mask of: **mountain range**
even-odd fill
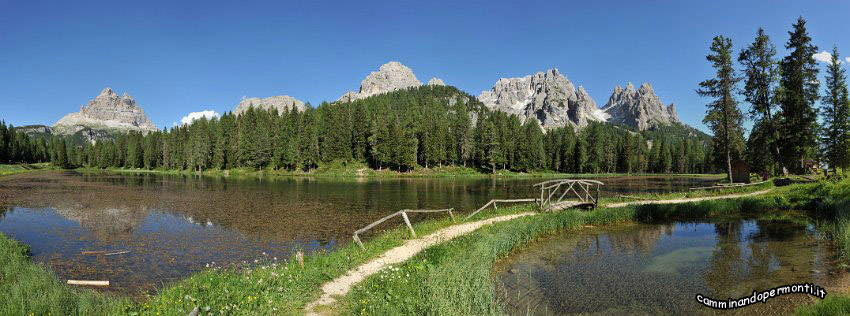
[[[544,130],[570,125],[580,130],[592,121],[622,125],[639,130],[645,130],[679,121],[674,104],[664,105],[649,83],[644,83],[637,89],[629,82],[625,88],[615,87],[606,104],[600,107],[581,85],[577,87],[564,75],[554,68],[523,77],[498,79],[492,88],[481,92],[478,98],[487,108],[517,115],[521,120],[536,119]],[[76,112],[66,115],[50,127],[39,125],[19,127],[28,133],[71,135],[82,133],[87,141],[94,141],[110,132],[131,130],[145,133],[158,130],[134,99],[126,93],[120,96],[108,87]],[[348,102],[376,95],[423,85],[410,68],[395,60],[383,65],[376,71],[369,74],[361,83],[357,92],[351,91],[342,95],[336,102]],[[285,95],[262,98],[245,98],[234,109],[234,114],[239,115],[251,107],[266,109],[274,108],[280,111],[295,109],[301,111],[306,109],[305,103],[293,97]],[[431,78],[426,85],[446,85],[440,78]]]

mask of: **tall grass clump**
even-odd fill
[[[141,314],[153,314],[172,315],[187,314],[197,306],[203,314],[252,315],[282,315],[301,314],[306,304],[318,298],[323,284],[403,243],[410,236],[407,228],[402,226],[377,235],[364,238],[365,251],[355,243],[351,242],[332,252],[325,251],[305,256],[303,267],[295,259],[295,253],[289,258],[263,258],[257,265],[241,270],[215,268],[199,273],[166,287],[133,308],[133,312]],[[423,236],[454,224],[447,217],[419,222],[413,225],[417,233]],[[503,208],[489,212],[483,216],[490,217],[515,213],[527,209],[521,208]]]
[[[0,233],[0,292],[2,296],[0,300],[0,311],[6,315],[76,315],[123,314],[129,303],[126,299],[118,299],[86,289],[77,289],[66,286],[52,273],[40,265],[34,264],[29,260],[30,248]]]
[[[613,224],[628,221],[702,220],[713,218],[751,216],[755,217],[769,216],[777,210],[810,210],[812,215],[824,215],[825,211],[817,211],[817,205],[836,204],[824,196],[840,197],[847,188],[824,187],[816,183],[777,188],[769,194],[735,199],[712,200],[680,204],[659,204],[607,209],[603,208],[588,212],[570,210],[518,219],[485,227],[470,234],[430,248],[404,263],[385,270],[369,278],[354,289],[339,305],[339,313],[362,314],[492,315],[504,313],[493,283],[491,271],[497,261],[527,243],[554,233],[576,229],[589,225],[593,226]]]
[[[430,248],[399,266],[389,268],[369,278],[344,299],[341,313],[396,315],[400,314],[413,315],[483,315],[502,314],[502,308],[498,303],[491,277],[491,270],[496,261],[524,244],[557,232],[577,228],[583,225],[605,225],[630,220],[634,215],[634,208],[602,209],[592,212],[569,211],[550,213],[494,224],[480,229],[473,233]]]

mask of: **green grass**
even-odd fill
[[[93,315],[127,314],[132,315],[174,315],[187,314],[197,306],[203,312],[225,313],[229,315],[257,315],[300,314],[307,303],[319,297],[322,284],[402,243],[410,236],[406,227],[398,227],[376,235],[361,237],[364,241],[365,251],[353,243],[348,243],[336,251],[319,253],[305,256],[303,269],[293,258],[263,258],[256,264],[240,270],[213,267],[167,286],[138,303],[97,293],[90,290],[77,290],[64,285],[46,268],[27,259],[25,247],[0,233],[0,250],[6,257],[0,259],[4,273],[0,287],[1,293],[12,293],[8,300],[0,302],[0,311],[21,314]],[[414,224],[417,234],[425,235],[453,224],[450,219],[445,218],[424,221]],[[528,209],[524,207],[493,209],[483,215],[484,218],[516,213]]]
[[[341,178],[367,177],[374,178],[425,177],[490,177],[543,178],[566,177],[579,177],[598,178],[622,176],[673,176],[715,178],[720,179],[724,175],[706,174],[627,174],[621,173],[599,174],[570,174],[547,171],[527,172],[518,172],[503,170],[497,170],[495,174],[482,172],[472,167],[454,166],[447,166],[426,168],[420,167],[408,172],[400,172],[389,169],[376,170],[361,162],[348,162],[335,161],[328,163],[321,163],[318,168],[308,172],[300,171],[274,170],[270,169],[256,170],[249,168],[239,168],[224,170],[205,170],[199,173],[204,175],[217,176],[303,176]],[[87,172],[109,171],[114,172],[143,173],[178,174],[197,174],[197,171],[187,170],[157,169],[97,168],[78,168],[77,170]]]
[[[849,191],[847,183],[818,182],[777,188],[768,195],[738,199],[706,201],[697,203],[636,206],[616,209],[602,208],[589,212],[566,211],[539,215],[491,225],[459,238],[430,248],[404,263],[369,278],[330,310],[339,313],[402,314],[499,314],[503,312],[497,301],[490,273],[494,263],[527,243],[551,234],[577,229],[584,225],[608,225],[628,221],[681,220],[749,214],[764,216],[777,209],[809,209],[813,216],[847,218],[838,222],[833,234],[845,236],[835,240],[848,254],[850,249],[850,216],[844,196]],[[0,287],[1,293],[8,293],[0,303],[0,311],[13,314],[96,314],[167,315],[186,314],[197,306],[203,312],[225,313],[231,315],[300,314],[305,304],[317,298],[322,284],[402,243],[409,234],[403,226],[364,239],[366,250],[362,250],[353,243],[348,243],[335,251],[307,255],[303,268],[291,258],[263,258],[259,263],[240,270],[213,267],[167,286],[138,303],[64,285],[44,267],[28,260],[25,247],[0,234],[0,268],[3,272]],[[505,208],[489,209],[477,215],[477,219],[534,210],[530,204]],[[418,235],[425,235],[452,224],[448,219],[422,221],[415,224]],[[848,300],[831,299],[811,307],[838,311]],[[758,190],[764,187],[750,187],[687,194],[711,195]],[[681,198],[681,194],[667,194],[655,198]]]
[[[812,305],[803,307],[797,311],[797,315],[804,316],[827,315],[846,315],[850,314],[850,296],[842,295],[828,295],[827,298]]]
[[[850,184],[820,182],[779,188],[767,195],[735,199],[706,201],[681,204],[644,205],[613,209],[603,208],[590,212],[567,211],[540,215],[496,224],[455,240],[435,246],[400,265],[383,271],[360,284],[335,307],[339,314],[418,314],[441,315],[471,314],[478,315],[498,315],[505,314],[497,299],[491,275],[492,269],[497,260],[520,248],[524,244],[554,233],[578,229],[584,225],[607,225],[629,221],[691,220],[743,216],[789,216],[775,210],[809,209],[809,215],[818,217],[829,215],[832,201],[839,200]],[[811,308],[818,314],[840,313],[849,309],[850,300],[840,297],[820,302]],[[840,240],[838,246],[845,245]]]
[[[31,172],[47,170],[56,170],[58,169],[48,163],[37,163],[33,164],[15,164],[11,165],[7,164],[0,164],[0,177],[8,175]]]
[[[29,262],[29,248],[5,236],[0,233],[0,292],[3,296],[0,300],[0,310],[2,314],[9,315],[81,315],[104,314],[120,314],[124,312],[124,307],[128,306],[128,300],[113,297],[90,290],[84,289],[76,289],[66,286],[43,266]]]
[[[717,196],[733,194],[750,193],[775,187],[771,181],[765,183],[749,186],[718,189],[714,189],[692,190],[684,192],[679,192],[659,194],[650,193],[638,194],[627,194],[626,197],[619,196],[615,197],[600,197],[600,205],[604,205],[614,203],[638,201],[651,200],[659,200],[680,199]]]

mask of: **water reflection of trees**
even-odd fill
[[[597,255],[601,253],[606,243],[610,246],[612,252],[619,253],[625,255],[633,255],[640,254],[646,256],[651,255],[656,244],[664,235],[671,236],[675,230],[675,224],[661,224],[657,225],[642,225],[638,226],[633,229],[617,229],[606,232],[601,240],[599,234],[589,234],[578,240],[576,247],[576,251],[584,253],[592,252]]]
[[[780,278],[784,283],[802,282],[814,282],[811,271],[824,271],[830,269],[830,255],[827,247],[818,246],[816,241],[807,233],[805,225],[787,221],[756,220],[752,221],[734,221],[714,223],[717,242],[707,270],[703,274],[704,283],[718,294],[732,297],[749,293],[754,290],[771,288],[780,285],[771,283]]]
[[[104,236],[112,234],[126,234],[136,229],[150,211],[169,212],[183,218],[192,218],[199,223],[211,223],[262,238],[272,237],[285,239],[348,240],[351,231],[399,209],[410,208],[434,208],[453,207],[460,213],[474,210],[493,198],[513,198],[533,196],[537,194],[533,185],[538,179],[499,179],[483,178],[330,180],[309,178],[237,177],[209,177],[177,175],[93,173],[83,174],[44,173],[30,175],[0,184],[0,205],[34,208],[56,207],[60,213],[81,222],[86,228],[102,231]],[[625,237],[612,242],[627,249],[648,249],[647,239],[630,241]],[[642,178],[622,177],[605,180],[613,187],[648,181]],[[418,221],[433,215],[419,214],[412,219]],[[393,222],[377,229],[397,227],[398,223]],[[653,179],[653,183],[665,181]]]

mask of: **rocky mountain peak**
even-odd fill
[[[482,92],[478,98],[486,106],[492,109],[518,115],[523,122],[529,118],[535,118],[539,120],[542,126],[546,129],[571,125],[581,128],[587,125],[589,121],[604,121],[604,117],[600,116],[595,102],[581,86],[577,90],[571,81],[557,71],[556,67],[545,71],[523,77],[513,78],[502,78],[498,80],[492,89]]]
[[[145,114],[143,110],[129,94],[125,93],[120,97],[110,88],[106,87],[95,99],[88,101],[87,105],[81,106],[80,111],[66,115],[54,124],[53,129],[58,134],[72,134],[85,128],[96,129],[112,129],[120,131],[136,130],[144,133],[157,130],[155,126]]]
[[[252,107],[258,109],[269,110],[273,108],[277,110],[279,114],[289,110],[294,109],[298,111],[302,111],[306,110],[306,106],[304,102],[287,95],[283,96],[274,96],[266,98],[245,98],[238,104],[234,111],[234,115],[240,115]]]
[[[397,61],[391,61],[379,67],[378,71],[370,73],[361,83],[359,93],[347,92],[337,101],[351,101],[364,98],[375,95],[394,91],[407,88],[421,86],[422,84],[416,77],[412,70]]]
[[[445,84],[441,79],[434,77],[436,78],[432,78],[428,81],[427,85],[432,86],[445,86]]]
[[[103,89],[98,96],[98,97],[105,96],[115,95],[115,92],[109,87],[107,87]]]
[[[618,124],[622,124],[635,127],[641,130],[645,130],[661,124],[668,124],[672,122],[678,122],[678,117],[674,105],[665,106],[655,93],[650,83],[643,83],[639,89],[635,90],[632,84],[629,82],[625,89],[621,89],[618,85],[613,91],[602,111],[611,118],[607,122]]]

